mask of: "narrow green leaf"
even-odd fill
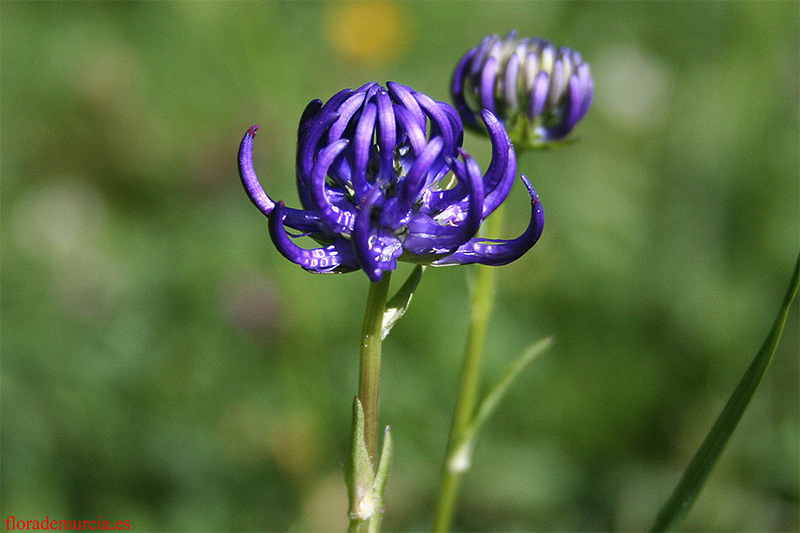
[[[393,443],[389,425],[385,430],[381,454],[379,461],[378,470],[374,480],[374,489],[377,497],[382,501],[389,472],[391,467],[393,456]]]
[[[472,452],[477,434],[482,427],[497,409],[500,403],[507,393],[513,382],[520,374],[535,358],[546,350],[553,343],[553,337],[548,337],[533,344],[509,365],[504,375],[494,386],[479,405],[475,416],[466,430],[463,439],[452,455],[448,464],[448,468],[455,472],[462,472],[469,469],[471,461]]]
[[[346,479],[350,504],[349,509],[351,522],[349,531],[364,531],[363,526],[375,513],[373,488],[374,484],[374,471],[367,448],[365,438],[365,415],[360,400],[356,396],[353,406],[353,430],[351,452],[346,474]]]
[[[426,267],[418,264],[413,270],[407,279],[394,296],[387,302],[383,316],[382,329],[382,338],[385,339],[392,327],[403,315],[407,310],[414,292],[422,276]]]
[[[793,276],[777,317],[766,339],[730,397],[724,408],[687,468],[671,496],[659,513],[651,530],[653,532],[672,530],[678,526],[687,514],[700,492],[706,480],[749,404],[764,376],[779,342],[791,305],[800,285],[800,257],[798,257]]]
[[[374,480],[373,489],[374,498],[377,509],[369,524],[369,533],[376,533],[380,530],[384,509],[384,496],[389,472],[391,467],[393,455],[393,443],[389,426],[387,426],[384,435],[381,454],[378,465],[378,469]]]

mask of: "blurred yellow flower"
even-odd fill
[[[332,2],[326,13],[324,22],[328,41],[337,52],[349,60],[361,63],[381,63],[389,61],[401,55],[408,47],[410,25],[399,9],[396,2],[387,0],[368,1],[364,0]]]

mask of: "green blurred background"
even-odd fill
[[[489,33],[539,35],[580,51],[591,66],[597,88],[592,110],[576,130],[577,145],[521,157],[520,170],[531,177],[548,216],[544,237],[527,256],[499,271],[499,296],[486,358],[487,384],[529,342],[553,334],[557,343],[521,377],[482,437],[459,504],[456,527],[461,530],[640,530],[649,526],[772,324],[798,252],[800,8],[796,2],[423,2],[369,3],[239,2],[35,3],[3,1],[1,30],[2,212],[2,517],[129,520],[134,531],[332,530],[345,527],[344,461],[357,374],[358,335],[367,288],[366,275],[315,276],[281,258],[268,239],[267,222],[242,193],[235,167],[237,144],[250,124],[261,124],[255,147],[255,166],[269,194],[297,207],[293,172],[296,124],[307,101],[370,81],[397,81],[445,101],[450,72],[461,55]],[[392,425],[397,447],[384,527],[387,531],[429,528],[463,346],[470,268],[429,269],[409,312],[385,342],[382,421]],[[782,344],[758,394],[684,526],[687,531],[798,530],[798,312],[795,304]],[[524,191],[516,186],[510,199],[508,235],[524,229],[528,214]],[[486,141],[469,135],[465,144],[485,168],[490,155]]]

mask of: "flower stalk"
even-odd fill
[[[281,255],[310,272],[322,274],[363,271],[371,281],[362,330],[360,353],[359,391],[354,403],[352,451],[346,478],[350,495],[351,531],[378,531],[383,510],[383,491],[391,457],[391,441],[388,429],[378,461],[378,425],[382,340],[405,311],[425,266],[479,265],[465,364],[449,452],[454,454],[474,426],[482,354],[494,295],[495,275],[488,266],[503,266],[521,257],[540,239],[545,219],[539,198],[526,176],[519,176],[530,196],[530,221],[521,235],[513,239],[497,239],[502,221],[502,207],[517,175],[516,154],[504,122],[489,108],[468,115],[469,121],[480,124],[492,143],[492,157],[485,174],[462,146],[466,106],[457,109],[400,84],[389,82],[385,88],[374,82],[338,92],[326,102],[312,100],[303,113],[299,123],[296,177],[301,209],[291,208],[267,195],[257,177],[253,162],[253,142],[259,126],[249,127],[240,144],[238,164],[240,178],[250,200],[268,218],[270,237]],[[415,270],[387,307],[388,285],[399,260],[415,264]],[[445,497],[455,501],[458,475],[468,467],[468,460],[463,468],[447,469],[457,476],[444,481],[454,489],[445,491]],[[483,222],[498,209],[486,237],[478,237]],[[553,93],[549,113],[563,104],[564,95]],[[295,242],[297,238],[315,242],[310,249]],[[469,88],[471,83],[456,76],[457,83]],[[572,93],[567,106],[577,100]]]
[[[433,531],[438,532],[448,531],[451,527],[461,478],[469,467],[469,455],[460,453],[467,432],[473,420],[478,396],[486,336],[496,293],[496,278],[495,269],[478,264],[476,268],[474,288],[471,297],[470,314],[465,353],[459,383],[456,403],[441,474],[438,503],[434,520]],[[493,217],[485,223],[488,239],[500,233],[503,225],[505,206],[500,206],[495,212]]]
[[[501,122],[517,152],[550,147],[562,142],[589,109],[594,89],[589,67],[578,52],[562,47],[557,49],[551,42],[541,39],[518,38],[515,31],[502,38],[495,35],[486,37],[479,46],[468,51],[458,63],[451,79],[451,96],[465,126],[480,133],[489,133],[476,119],[488,112]],[[488,326],[495,298],[496,277],[493,271],[479,265],[476,272],[466,347],[454,414],[442,469],[438,503],[433,527],[434,531],[448,531],[452,524],[460,478],[469,468],[475,435],[485,420],[495,409],[513,378],[539,353],[550,343],[549,339],[532,346],[509,369],[507,375],[482,401],[480,408],[476,410],[483,354]],[[504,206],[500,206],[493,217],[483,225],[489,242],[502,232]]]
[[[383,317],[387,299],[388,289],[391,277],[391,271],[387,271],[380,281],[370,283],[361,335],[359,385],[358,396],[364,409],[365,427],[365,441],[370,460],[374,465],[377,454],[377,444],[381,366]]]
[[[384,319],[391,272],[386,272],[380,281],[370,283],[362,331],[360,353],[359,390],[353,406],[353,429],[349,462],[346,473],[346,480],[349,496],[350,533],[370,533],[379,531],[383,513],[383,498],[392,452],[391,437],[387,426],[381,456],[377,462],[382,340],[384,336]]]

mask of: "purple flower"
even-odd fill
[[[492,112],[481,113],[492,144],[492,159],[485,175],[474,161],[461,147],[464,127],[455,109],[402,85],[389,82],[387,90],[375,82],[339,92],[324,104],[319,100],[311,101],[302,115],[298,131],[297,184],[302,209],[292,209],[272,200],[263,190],[253,169],[252,146],[258,125],[248,129],[239,149],[239,173],[250,200],[269,218],[270,235],[276,247],[287,259],[314,273],[334,273],[364,270],[372,282],[379,281],[384,271],[396,269],[397,260],[436,266],[467,264],[504,265],[519,258],[538,241],[543,227],[543,212],[537,195],[526,178],[521,176],[531,196],[531,220],[523,234],[514,240],[488,240],[475,237],[482,222],[506,199],[516,173],[516,156],[507,134]],[[320,245],[312,250],[299,246],[293,239],[308,236]]]
[[[455,105],[466,126],[478,131],[485,131],[477,120],[483,109],[493,112],[505,126],[511,139],[527,148],[563,139],[588,111],[593,96],[593,82],[588,65],[577,52],[565,47],[556,48],[551,42],[538,38],[517,38],[516,32],[511,32],[502,40],[496,35],[485,37],[479,46],[469,51],[458,63],[452,79],[451,90]]]

